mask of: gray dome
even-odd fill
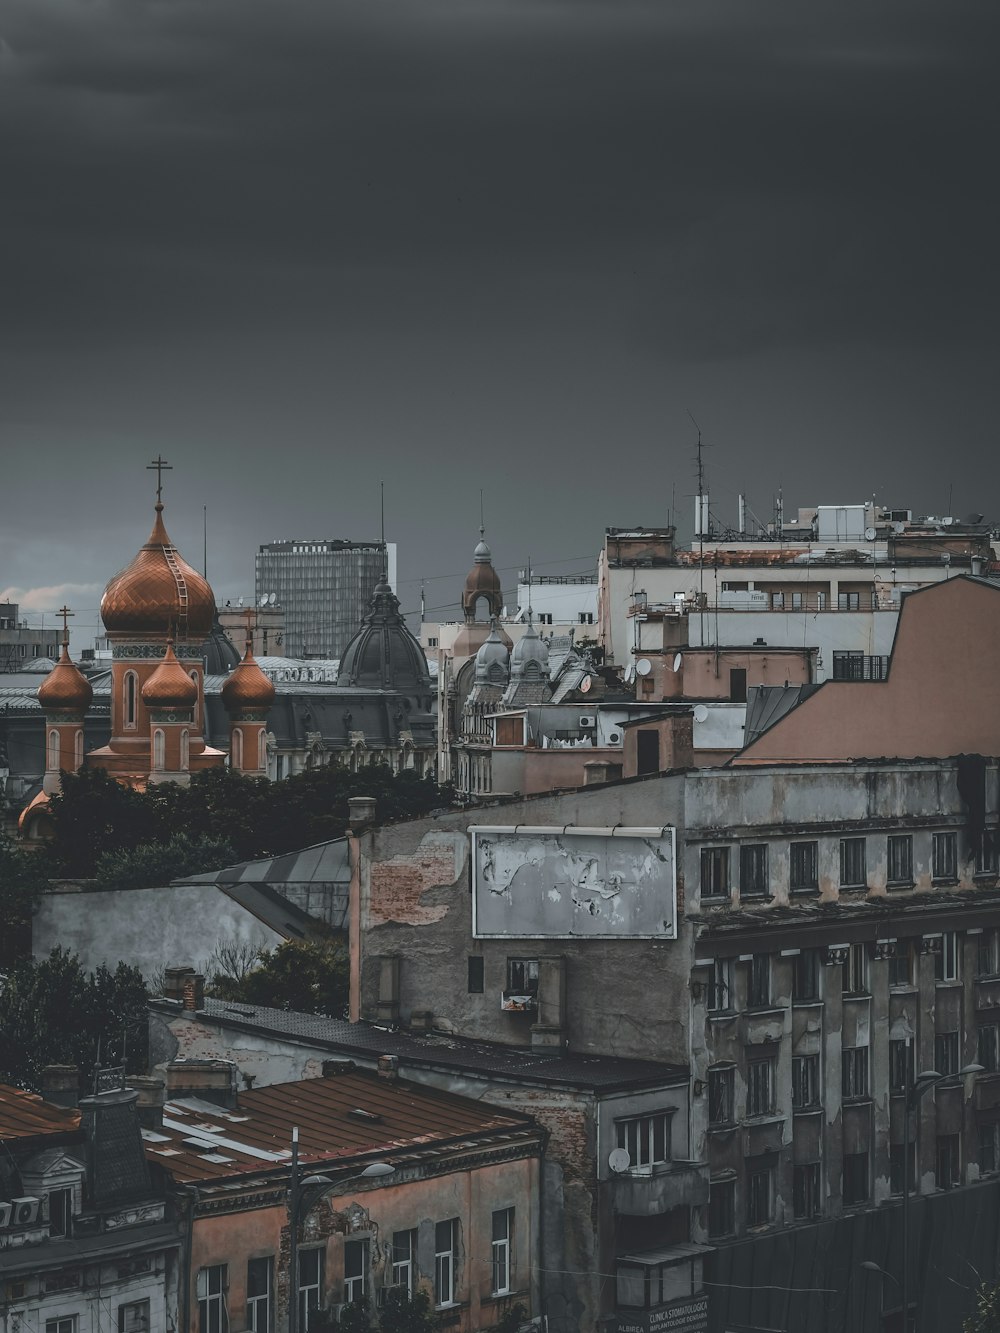
[[[515,644],[510,659],[511,679],[540,680],[548,680],[548,647],[538,634],[533,623],[529,622],[526,632]]]
[[[495,619],[489,635],[478,651],[475,658],[475,684],[480,685],[506,685],[509,678],[509,656],[508,649],[501,636]]]
[[[369,611],[360,628],[343,653],[337,680],[339,686],[394,690],[404,694],[425,695],[430,692],[430,679],[426,658],[418,642],[407,627],[399,610],[399,602],[387,583],[381,582],[376,587]]]
[[[217,611],[213,617],[212,627],[208,638],[202,646],[202,656],[206,675],[225,675],[238,666],[241,660],[240,654],[223,629]]]

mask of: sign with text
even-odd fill
[[[708,1333],[708,1297],[705,1293],[694,1298],[656,1309],[616,1314],[604,1327],[606,1333]]]

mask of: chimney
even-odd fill
[[[204,976],[196,973],[191,970],[183,980],[182,997],[182,1006],[185,1011],[196,1012],[204,1008]]]
[[[95,1208],[122,1205],[151,1198],[152,1190],[149,1169],[141,1136],[140,1118],[137,1109],[138,1093],[130,1089],[117,1089],[81,1099],[79,1104],[86,1145],[87,1165],[88,1203]]]
[[[185,1096],[195,1097],[230,1109],[236,1107],[236,1066],[225,1060],[197,1060],[175,1060],[166,1065],[166,1100],[171,1100]]]
[[[140,1124],[143,1128],[156,1130],[162,1128],[165,1097],[165,1084],[163,1079],[154,1076],[138,1075],[128,1075],[129,1086],[138,1093],[137,1112]]]
[[[982,577],[984,570],[984,562],[982,556],[974,555],[971,559],[971,574],[976,577]]]
[[[350,829],[356,833],[371,825],[375,821],[376,802],[374,797],[362,796],[355,796],[348,799],[348,821]]]
[[[592,760],[584,762],[584,785],[593,785],[611,782],[621,779],[623,766],[619,763],[606,760]]]
[[[388,1054],[384,1054],[379,1057],[377,1067],[377,1072],[380,1077],[391,1080],[398,1080],[398,1056]]]
[[[178,1002],[182,1002],[185,982],[188,977],[194,974],[194,968],[190,966],[173,966],[165,969],[162,993],[164,998]]]
[[[55,1105],[68,1108],[77,1107],[79,1100],[79,1077],[77,1067],[69,1065],[48,1065],[42,1069],[40,1076],[40,1092],[44,1100]]]

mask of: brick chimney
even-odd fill
[[[201,1010],[204,1006],[204,976],[191,971],[184,979],[181,999],[183,1010],[193,1012]]]
[[[377,1072],[379,1076],[390,1080],[394,1080],[398,1079],[398,1057],[390,1054],[384,1054],[378,1057]]]
[[[79,1101],[79,1076],[76,1066],[64,1065],[50,1065],[43,1068],[40,1075],[40,1091],[43,1099],[55,1105],[69,1108],[76,1107]]]
[[[194,975],[194,968],[190,966],[173,966],[165,969],[162,993],[164,998],[179,1002],[183,1001],[184,986],[188,977]]]
[[[237,1074],[236,1066],[228,1061],[191,1059],[170,1062],[166,1067],[166,1100],[184,1097],[195,1097],[229,1109],[235,1107],[237,1100],[236,1078]]]
[[[356,833],[371,825],[375,821],[376,807],[375,797],[363,796],[355,796],[348,799],[348,821],[350,829]]]
[[[137,1112],[141,1126],[148,1129],[162,1129],[165,1096],[165,1081],[154,1076],[136,1075],[128,1075],[128,1085],[138,1093]]]

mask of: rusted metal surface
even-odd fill
[[[0,1084],[0,1139],[7,1141],[57,1133],[72,1132],[79,1128],[80,1116],[78,1110],[63,1108],[46,1102],[36,1094]]]

